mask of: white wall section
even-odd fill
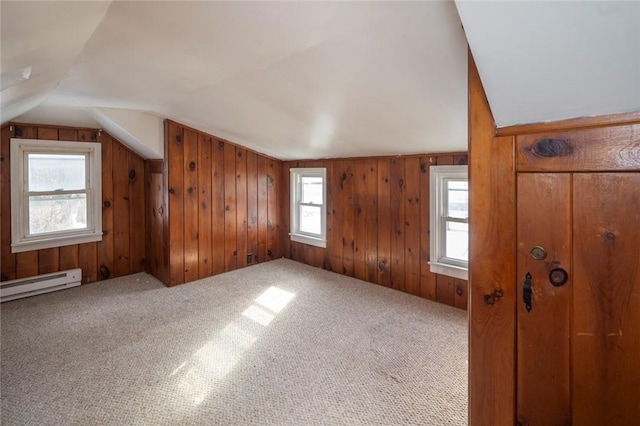
[[[161,159],[164,155],[164,128],[163,119],[154,115],[145,112],[112,108],[91,108],[89,113],[104,130],[124,143],[141,156],[146,159]]]
[[[457,1],[456,4],[497,125],[502,126],[635,111],[640,110],[640,1],[570,1],[548,2],[541,1],[485,2]]]

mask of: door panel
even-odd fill
[[[570,390],[570,351],[571,261],[571,209],[570,200],[571,176],[567,174],[518,173],[517,228],[518,249],[517,286],[517,419],[521,425],[562,425],[571,423]],[[555,268],[565,268],[570,280],[558,288],[549,282],[549,272]],[[523,284],[527,273],[531,273],[532,293],[531,311],[527,311],[523,299]],[[529,251],[536,245],[545,249],[546,257],[537,261]]]
[[[573,295],[573,409],[575,425],[625,425],[638,424],[640,412],[640,173],[599,173],[595,174],[575,174],[573,185],[574,290]]]

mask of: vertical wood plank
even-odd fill
[[[267,224],[268,239],[267,248],[267,257],[270,259],[280,258],[279,246],[278,229],[279,224],[277,214],[277,187],[282,171],[281,163],[269,158],[267,173],[268,173],[267,188],[267,213],[268,217]]]
[[[164,197],[165,192],[164,181],[164,173],[152,173],[152,186],[154,194],[154,208],[157,214],[153,233],[153,242],[152,249],[156,263],[156,277],[162,280],[166,279],[166,273],[167,265],[164,260],[164,256],[166,251],[165,239],[165,231],[164,226],[167,209]]]
[[[99,136],[101,133],[100,131],[91,129],[79,129],[78,132],[78,139],[79,141],[88,142],[96,142],[99,140]]]
[[[45,249],[38,250],[38,273],[41,274],[55,272],[59,270],[59,250],[58,246],[53,248]]]
[[[573,424],[590,424],[609,425],[634,423],[640,416],[640,365],[638,361],[640,353],[640,213],[640,172],[630,173],[577,173],[573,179],[573,228],[574,270],[572,350],[573,384]]]
[[[58,128],[50,127],[37,127],[37,139],[46,140],[59,140],[59,135]]]
[[[211,197],[212,199],[211,212],[212,242],[212,264],[213,274],[218,274],[225,271],[225,185],[224,156],[225,142],[213,138],[212,147]]]
[[[258,256],[258,179],[257,158],[257,154],[248,150],[246,154],[247,170],[247,252],[251,254],[251,264],[255,263],[255,257]]]
[[[1,129],[0,164],[0,203],[2,207],[0,210],[0,251],[1,256],[0,269],[0,281],[12,280],[16,278],[16,255],[11,252],[11,192],[10,165],[11,161],[10,152],[10,139],[15,136],[15,131],[9,125],[5,125]]]
[[[517,177],[517,239],[518,243],[517,272],[519,283],[517,292],[517,419],[524,424],[541,424],[546,423],[571,424],[570,387],[570,326],[571,282],[559,288],[551,285],[548,278],[551,269],[558,267],[565,268],[571,278],[571,209],[570,200],[571,178],[570,174],[529,174],[519,173]],[[531,312],[526,310],[523,301],[523,283],[528,272],[532,275],[533,305]],[[544,260],[535,260],[530,253],[530,249],[535,246],[545,247],[548,254]],[[549,318],[553,318],[553,326],[545,326]]]
[[[77,129],[69,128],[59,128],[58,131],[59,140],[66,141],[77,141],[78,139],[78,131]]]
[[[24,252],[16,253],[16,278],[22,278],[35,276],[39,274],[38,265],[38,251],[28,251]]]
[[[114,255],[115,253],[113,277],[130,274],[130,220],[129,211],[130,207],[129,184],[128,152],[126,148],[118,142],[113,142],[113,179],[114,211],[123,213],[114,218]]]
[[[94,241],[93,243],[87,243],[78,245],[79,259],[79,265],[82,270],[82,284],[91,283],[97,281],[97,245]]]
[[[199,211],[198,204],[199,197],[198,192],[198,170],[199,166],[198,153],[198,136],[196,132],[185,127],[184,132],[184,178],[183,185],[184,191],[183,195],[184,205],[184,281],[189,282],[198,279],[199,261],[199,256],[198,249],[199,245],[198,238]]]
[[[453,161],[454,165],[468,165],[468,155],[466,154],[459,154],[453,156]]]
[[[137,273],[145,270],[145,250],[144,246],[145,238],[145,227],[146,217],[145,213],[144,162],[141,157],[131,151],[128,152],[129,162],[129,213],[130,239],[129,243],[130,259],[130,264],[129,273]]]
[[[387,158],[378,159],[378,184],[377,186],[378,194],[378,278],[377,283],[389,287],[391,286],[391,225],[392,221],[391,212],[391,160]]]
[[[405,209],[405,225],[404,229],[405,237],[405,251],[404,255],[405,277],[405,291],[414,295],[420,295],[420,281],[421,273],[420,264],[421,252],[420,241],[421,231],[420,227],[421,223],[420,216],[421,210],[420,177],[420,159],[417,157],[407,157],[404,162],[405,164],[405,195],[404,199]]]
[[[405,204],[404,200],[406,191],[405,186],[405,160],[398,158],[391,159],[391,232],[391,287],[406,292],[405,269]]]
[[[167,134],[165,148],[167,152],[165,156],[167,160],[167,179],[166,190],[168,194],[167,198],[168,216],[167,220],[168,230],[167,234],[168,238],[166,254],[167,258],[165,262],[168,266],[168,286],[185,283],[184,276],[184,202],[183,198],[184,172],[184,156],[183,127],[174,122],[167,121]]]
[[[429,168],[433,161],[433,157],[429,156],[420,157],[420,229],[421,250],[420,267],[420,296],[432,300],[436,300],[436,274],[432,273],[429,266],[430,256],[430,170]]]
[[[374,283],[378,283],[378,197],[377,186],[378,182],[377,165],[377,160],[373,159],[368,159],[364,161],[364,198],[362,202],[362,207],[365,213],[364,221],[365,225],[365,280]]]
[[[212,200],[212,160],[211,156],[212,144],[212,138],[206,134],[198,133],[198,147],[197,184],[199,197],[198,202],[199,207],[198,222],[198,278],[210,277],[213,273],[212,244],[212,214],[211,210]]]
[[[154,228],[156,225],[156,219],[159,214],[154,208],[155,197],[154,197],[155,193],[153,189],[152,178],[153,160],[144,160],[144,180],[145,190],[144,194],[145,204],[145,236],[144,245],[146,264],[146,272],[161,280],[163,278],[157,274],[156,259],[154,254],[152,242],[154,234]]]
[[[148,271],[152,275],[160,280],[164,280],[164,231],[163,218],[165,211],[163,199],[164,190],[163,183],[163,175],[162,171],[164,165],[162,160],[145,160],[145,171],[146,191],[145,196],[147,204],[145,210],[147,212],[146,227],[146,244],[145,249]]]
[[[330,271],[334,271],[336,267],[337,256],[334,257],[333,252],[336,242],[338,222],[335,217],[335,211],[336,207],[335,198],[335,188],[334,161],[330,160],[326,160],[325,162],[327,182],[326,187],[326,196],[327,194],[326,204],[327,213],[326,220],[326,247],[323,253],[323,268]]]
[[[362,280],[366,280],[366,265],[365,261],[366,231],[365,224],[366,210],[364,206],[366,198],[366,182],[367,174],[366,170],[367,164],[363,161],[355,160],[353,167],[353,199],[354,221],[354,277]]]
[[[237,244],[236,240],[237,236],[236,198],[236,147],[230,144],[225,144],[224,150],[225,196],[225,266],[225,271],[230,271],[237,268]]]
[[[291,258],[291,243],[290,239],[291,225],[291,219],[290,215],[291,211],[291,207],[290,192],[291,194],[290,170],[293,166],[291,161],[283,163],[283,168],[281,182],[279,189],[280,209],[281,241],[280,245],[282,252],[284,258]]]
[[[354,193],[353,180],[354,182],[353,167],[353,160],[344,160],[339,162],[342,169],[342,201],[341,208],[343,212],[342,234],[343,252],[343,273],[348,276],[354,276],[354,224],[355,220],[354,215],[354,206],[353,201]]]
[[[454,282],[455,293],[454,298],[455,298],[454,303],[454,307],[466,310],[468,307],[468,283],[466,280],[456,279]]]
[[[247,217],[248,213],[247,176],[246,150],[237,147],[236,150],[236,201],[236,220],[237,226],[236,231],[237,253],[237,267],[247,267],[247,248],[248,244],[247,237],[247,230],[248,224]]]
[[[16,125],[15,128],[15,137],[25,139],[37,139],[37,129],[35,126],[21,125]]]
[[[303,260],[304,250],[304,246],[300,243],[295,241],[291,241],[290,243],[290,247],[291,259],[297,261],[302,262]]]
[[[74,269],[79,267],[79,260],[78,245],[71,245],[69,246],[60,247],[59,252],[59,270],[65,270]]]
[[[513,138],[494,138],[495,124],[473,58],[469,53],[469,96],[470,138],[469,161],[470,197],[470,244],[469,275],[470,279],[469,382],[469,425],[514,426],[515,388],[515,289],[516,273],[514,260],[516,256],[515,237],[515,166]],[[504,295],[493,305],[487,304],[488,297],[494,294],[497,289]]]
[[[259,154],[258,159],[258,258],[257,262],[262,262],[267,260],[268,213],[267,208],[267,181],[268,177],[267,170],[267,158]]]
[[[343,257],[343,229],[345,212],[343,206],[343,175],[341,163],[337,159],[330,162],[331,175],[328,178],[328,209],[330,209],[331,215],[329,223],[332,227],[328,229],[327,253],[329,257],[328,264],[331,271],[344,274]]]
[[[442,303],[450,306],[454,306],[455,302],[455,279],[451,277],[439,274],[436,274],[436,300],[440,303]]]
[[[454,156],[452,155],[439,155],[435,158],[437,158],[437,165],[454,165]]]
[[[102,231],[103,233],[102,240],[96,244],[97,254],[97,260],[98,270],[96,274],[96,280],[102,280],[112,278],[115,271],[114,261],[115,257],[114,250],[114,204],[113,163],[113,147],[114,143],[111,137],[107,135],[101,135],[100,139],[102,150],[102,165],[101,169],[102,183]]]

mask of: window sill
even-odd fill
[[[17,243],[11,245],[11,252],[14,253],[51,248],[73,245],[93,242],[102,241],[102,232],[98,233],[95,233],[79,235],[66,236],[54,238],[39,239],[30,241],[24,241]]]
[[[306,235],[298,234],[291,233],[290,235],[291,241],[302,243],[319,247],[326,248],[326,239],[320,238],[311,237]]]
[[[431,272],[452,277],[459,279],[468,280],[468,268],[465,268],[431,261],[429,263]]]

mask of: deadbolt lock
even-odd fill
[[[543,247],[539,246],[535,246],[531,248],[530,253],[533,258],[537,260],[542,260],[546,258],[547,254],[546,250]]]

